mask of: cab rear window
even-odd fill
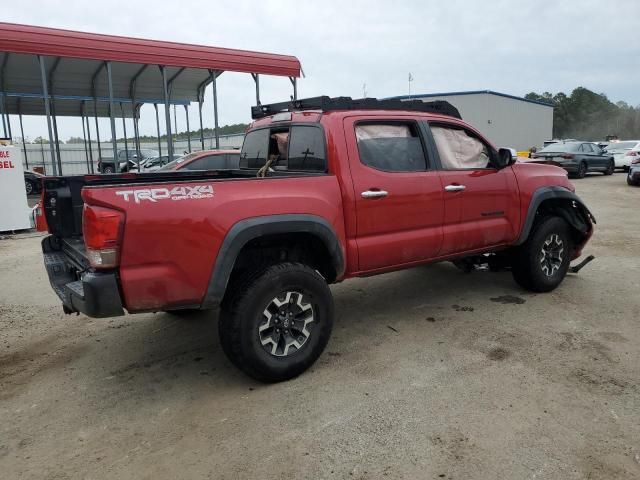
[[[266,162],[270,160],[270,169],[275,170],[306,171],[313,172],[325,172],[327,168],[324,135],[322,130],[316,126],[289,126],[266,128],[252,131],[247,134],[240,154],[240,168],[258,169],[264,166]]]

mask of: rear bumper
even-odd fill
[[[78,268],[77,260],[64,253],[63,249],[55,248],[55,238],[50,236],[43,239],[42,246],[45,265],[51,286],[62,302],[66,313],[73,313],[80,312],[90,317],[101,318],[120,316],[124,314],[115,271],[102,273],[87,271]]]

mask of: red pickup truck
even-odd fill
[[[405,102],[321,97],[256,107],[241,152],[240,169],[231,170],[55,177],[46,177],[42,199],[50,234],[42,241],[46,270],[66,312],[81,312],[93,317],[110,317],[129,313],[221,308],[219,330],[221,345],[232,362],[247,374],[263,381],[280,381],[299,375],[319,357],[328,342],[335,314],[329,285],[356,276],[368,276],[428,263],[453,260],[458,265],[483,262],[508,268],[522,288],[546,293],[558,286],[592,234],[595,219],[577,196],[564,170],[554,166],[514,162],[508,149],[497,149],[475,129],[461,120],[457,110],[445,102]]]

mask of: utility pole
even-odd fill
[[[413,81],[413,77],[411,73],[409,73],[408,76],[408,82],[409,96],[409,100],[411,96],[411,82]]]
[[[367,98],[367,94],[366,83],[363,83],[363,98]]]

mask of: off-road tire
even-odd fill
[[[615,170],[615,164],[613,160],[610,160],[609,165],[608,163],[607,169],[603,172],[605,176],[606,175],[613,175],[613,174]]]
[[[514,254],[512,269],[513,278],[519,285],[527,290],[535,292],[548,292],[553,290],[561,283],[569,269],[573,244],[569,226],[564,219],[556,216],[548,216],[540,219],[534,226],[526,242],[517,248]],[[543,256],[543,250],[545,243],[556,234],[558,239],[562,242],[562,258],[557,269],[550,275],[544,271]]]
[[[304,264],[288,262],[262,268],[245,277],[244,281],[236,282],[227,298],[223,301],[219,323],[219,332],[220,342],[224,352],[233,364],[248,375],[261,382],[277,382],[294,378],[309,368],[322,353],[328,342],[333,324],[334,308],[331,292],[325,280],[318,272]],[[279,356],[270,353],[261,341],[260,327],[265,325],[266,318],[264,313],[278,296],[286,295],[288,292],[299,292],[301,296],[297,297],[301,302],[304,297],[305,307],[310,304],[313,321],[309,326],[309,335],[301,346],[292,353]]]

